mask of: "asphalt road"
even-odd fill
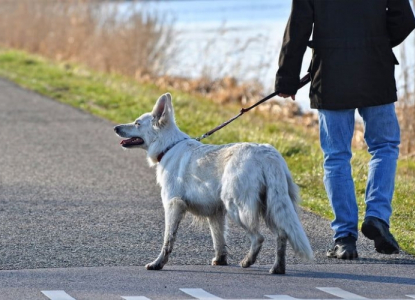
[[[340,269],[326,264],[312,265],[293,264],[288,266],[290,271],[284,276],[272,275],[267,274],[268,266],[257,266],[246,269],[242,269],[237,266],[171,266],[167,269],[157,272],[152,272],[136,267],[113,267],[23,270],[15,271],[0,271],[0,299],[5,300],[27,299],[34,300],[46,300],[45,294],[49,293],[56,296],[52,300],[73,300],[67,296],[77,300],[121,300],[123,296],[129,300],[199,299],[267,299],[271,298],[283,300],[306,299],[334,299],[338,297],[351,300],[376,299],[404,299],[415,298],[415,278],[411,272],[413,265],[401,265],[391,268],[380,263],[368,266],[364,264],[352,265],[341,265]]]
[[[135,267],[143,273],[143,266],[157,256],[161,247],[164,228],[164,216],[158,188],[155,181],[155,170],[149,168],[143,151],[123,151],[119,145],[119,138],[114,135],[112,123],[19,87],[5,80],[0,80],[0,268],[0,277],[12,274],[24,274],[25,270],[43,268],[112,267]],[[386,256],[377,254],[373,249],[372,242],[361,236],[358,243],[359,261],[342,261],[325,258],[325,251],[331,243],[332,234],[328,221],[305,211],[300,216],[315,253],[315,262],[304,262],[295,257],[290,248],[287,255],[287,274],[292,269],[312,270],[323,265],[334,270],[340,268],[363,269],[362,265],[374,268],[388,268],[410,266],[415,270],[415,258],[402,252],[398,255]],[[226,273],[222,267],[215,271],[208,266],[213,256],[212,244],[207,226],[194,225],[190,214],[181,225],[173,253],[164,271],[175,270],[176,277],[180,268],[208,268],[209,272]],[[240,229],[230,222],[228,242],[233,270],[248,249],[248,239]],[[255,269],[245,272],[268,272],[263,266],[273,264],[276,239],[264,228],[266,240]],[[14,273],[4,270],[19,270],[24,273]],[[410,276],[414,285],[415,271]]]

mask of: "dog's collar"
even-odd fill
[[[160,162],[165,154],[175,146],[179,143],[185,140],[189,139],[190,138],[186,138],[181,140],[180,140],[167,147],[166,149],[157,156],[157,161]]]

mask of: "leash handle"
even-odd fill
[[[217,131],[221,129],[238,118],[246,112],[252,109],[270,99],[276,96],[281,92],[277,91],[270,94],[262,99],[251,106],[247,108],[242,108],[239,114],[235,116],[229,120],[220,125],[204,134],[200,137],[194,139],[200,141],[205,138],[208,137]],[[310,73],[308,73],[303,77],[302,77],[300,81],[299,88],[297,89],[300,89],[305,86],[305,85],[311,81],[311,77]]]
[[[309,73],[308,72],[305,76],[300,79],[300,83],[299,88],[300,89],[310,82],[311,80],[311,74]]]

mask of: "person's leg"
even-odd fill
[[[328,197],[334,213],[335,217],[331,225],[334,232],[334,240],[350,236],[357,240],[358,234],[358,209],[357,205],[350,161],[352,156],[351,145],[354,129],[355,119],[355,109],[349,110],[319,110],[320,142],[324,155],[324,183]]]
[[[400,133],[399,123],[396,116],[394,104],[383,105],[358,109],[364,121],[365,132],[364,137],[368,146],[368,150],[372,157],[369,163],[369,169],[365,199],[366,203],[366,217],[375,217],[380,219],[389,225],[389,219],[392,212],[391,203],[394,191],[397,160],[399,155]]]
[[[363,119],[365,127],[365,139],[368,146],[368,150],[372,157],[369,163],[369,170],[365,197],[366,207],[366,211],[365,220],[362,225],[362,231],[365,236],[375,242],[376,251],[387,254],[399,253],[399,245],[389,231],[389,220],[392,213],[392,208],[391,204],[394,191],[397,160],[399,155],[400,133],[399,123],[396,116],[394,104],[378,106],[370,107],[359,109],[359,112]]]

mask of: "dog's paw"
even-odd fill
[[[285,267],[279,266],[275,267],[275,266],[271,268],[269,272],[271,274],[285,274]]]
[[[249,257],[246,257],[240,262],[240,266],[243,268],[247,268],[251,266],[254,262],[253,263]]]
[[[223,256],[218,259],[216,257],[212,259],[212,265],[228,265],[227,261],[226,256]]]
[[[252,264],[249,262],[244,260],[240,262],[240,266],[243,268],[249,268]]]
[[[160,270],[164,267],[160,264],[158,263],[156,263],[152,262],[154,263],[150,263],[145,266],[146,269],[149,270]]]

